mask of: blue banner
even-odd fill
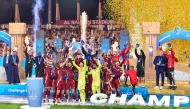
[[[15,96],[25,96],[29,95],[26,93],[28,93],[27,89],[27,85],[19,85],[21,84],[17,85],[1,84],[0,87],[0,95]],[[148,88],[135,88],[135,92],[136,94],[140,94],[144,97],[148,97],[149,93],[148,95]],[[131,88],[121,87],[120,90],[121,94],[128,94],[130,96],[132,95],[131,90]],[[70,89],[70,95],[72,99],[72,89]],[[51,89],[50,97],[52,97],[52,94],[53,90]],[[41,86],[43,90],[44,88],[43,83]],[[76,96],[78,96],[78,91],[76,91]],[[42,94],[43,96],[43,91]]]
[[[23,97],[28,95],[27,86],[28,85],[22,85],[20,84],[16,85],[4,84],[0,84],[0,95],[5,96],[23,96]],[[50,97],[52,97],[53,93],[53,91],[51,87],[50,93]],[[72,89],[70,89],[70,98],[72,98]],[[76,96],[78,99],[78,92],[76,89]],[[40,86],[43,88],[44,91],[44,85]],[[43,91],[42,93],[42,97],[44,95]]]
[[[44,53],[44,37],[37,37],[36,40],[36,53],[37,55],[40,51],[43,55]]]
[[[103,53],[104,49],[106,54],[110,48],[110,39],[101,39],[101,50]]]
[[[123,49],[125,44],[127,43],[125,42],[129,42],[129,36],[127,35],[124,35],[120,36],[120,51],[122,51],[122,49]]]
[[[1,84],[0,87],[0,95],[4,95],[15,96],[27,96],[27,90],[26,85],[13,85],[5,84]]]
[[[11,47],[11,36],[5,32],[1,31],[0,32],[0,40],[2,40],[3,41]]]
[[[149,93],[148,95],[148,88],[135,88],[135,94],[143,95],[141,96],[144,98],[148,97]],[[121,95],[122,94],[126,94],[130,96],[132,96],[132,89],[131,88],[121,87],[120,90]]]
[[[183,30],[182,27],[179,26],[175,27],[175,29],[167,32],[163,34],[157,38],[157,50],[159,47],[160,46],[167,42],[171,40],[177,39],[181,39],[190,40],[190,31],[186,30]]]
[[[42,105],[42,101],[43,93],[42,95],[43,90],[42,85],[43,87],[43,78],[27,78],[27,86],[28,98],[29,106],[32,107],[39,107]]]

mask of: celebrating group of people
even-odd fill
[[[72,99],[74,103],[76,99],[76,90],[78,90],[79,95],[79,99],[83,105],[85,103],[86,97],[90,98],[91,94],[101,93],[106,93],[109,97],[111,93],[116,93],[117,96],[120,96],[120,77],[125,75],[124,86],[128,86],[127,84],[127,80],[128,76],[130,79],[132,90],[132,95],[135,95],[135,88],[138,83],[141,88],[145,87],[145,61],[146,57],[142,49],[138,50],[140,45],[137,43],[135,50],[135,54],[137,58],[137,63],[136,70],[134,70],[134,66],[130,66],[129,57],[128,53],[130,52],[131,45],[127,42],[121,52],[115,51],[111,48],[110,52],[106,53],[103,52],[101,55],[104,61],[103,63],[100,63],[100,58],[97,50],[95,54],[93,54],[83,45],[81,45],[81,49],[75,52],[70,48],[68,55],[61,58],[55,63],[47,56],[45,59],[44,76],[45,81],[44,84],[45,88],[44,95],[44,102],[49,101],[50,88],[53,87],[53,96],[54,102],[60,103],[66,91],[66,98],[68,103],[70,99],[69,92],[70,94],[70,87],[72,90]],[[174,62],[178,61],[176,57],[174,56],[174,52],[171,44],[168,44],[170,50],[167,55],[160,46],[160,52],[159,56],[156,56],[153,63],[155,65],[156,75],[156,86],[154,89],[159,89],[159,79],[160,73],[162,78],[162,83],[159,90],[162,90],[164,85],[164,78],[167,77],[168,85],[168,89],[173,89],[174,91],[177,87],[175,82],[174,73]],[[122,59],[119,58],[122,57]]]
[[[125,76],[124,82],[124,86],[128,86],[127,83],[127,79],[130,78],[131,85],[132,89],[132,95],[135,95],[135,88],[138,83],[141,88],[145,87],[145,61],[146,57],[142,49],[140,49],[140,45],[136,43],[135,53],[137,60],[136,71],[134,66],[130,66],[129,58],[129,54],[131,46],[127,41],[120,53],[118,48],[116,49],[112,46],[108,53],[102,52],[101,54],[97,48],[93,53],[84,41],[79,44],[81,44],[80,48],[72,47],[71,45],[65,44],[66,48],[62,50],[64,54],[56,62],[51,58],[53,54],[48,53],[43,56],[39,52],[37,57],[34,57],[32,49],[29,50],[25,49],[26,59],[26,64],[25,68],[26,78],[31,77],[33,68],[35,63],[36,73],[36,77],[44,77],[44,84],[45,88],[44,93],[44,102],[49,101],[50,91],[51,87],[53,90],[53,97],[54,103],[61,103],[64,95],[64,93],[68,103],[71,97],[74,103],[77,97],[76,96],[76,91],[78,91],[78,99],[84,104],[87,96],[89,99],[92,94],[101,93],[99,92],[106,93],[109,97],[111,93],[115,93],[120,97],[120,77]],[[174,90],[177,88],[174,76],[174,63],[178,61],[172,48],[172,44],[167,44],[170,48],[168,54],[163,51],[161,46],[159,49],[159,56],[156,56],[153,63],[155,65],[156,75],[156,87],[153,89],[163,89],[164,83],[164,78],[167,77],[168,85],[168,89],[172,89]],[[19,59],[17,55],[15,50],[13,50],[11,55],[8,49],[6,55],[4,56],[3,65],[6,71],[7,81],[12,84],[20,83],[18,68]],[[159,88],[159,77],[161,73],[162,82]],[[72,94],[70,94],[70,89],[72,89]]]
[[[127,42],[121,52],[115,51],[111,48],[110,52],[106,53],[102,52],[101,56],[104,60],[104,62],[100,64],[100,58],[97,51],[92,55],[91,51],[87,48],[83,42],[80,49],[74,51],[68,48],[69,53],[65,56],[61,57],[56,63],[53,62],[49,53],[44,58],[44,84],[45,88],[44,93],[44,98],[43,102],[49,101],[50,91],[51,86],[53,90],[53,97],[54,103],[58,103],[62,102],[64,94],[67,100],[67,104],[71,99],[69,95],[70,95],[70,89],[72,89],[72,101],[75,102],[76,100],[76,93],[77,89],[79,94],[78,98],[82,104],[84,104],[87,96],[89,99],[92,94],[101,93],[99,92],[106,93],[109,97],[112,93],[116,93],[120,97],[120,78],[122,75],[125,76],[125,81],[124,85],[127,86],[127,79],[129,76],[132,86],[132,95],[136,94],[135,93],[135,87],[140,79],[140,87],[144,87],[144,81],[145,72],[144,74],[145,62],[145,54],[141,48],[139,55],[136,50],[140,47],[138,43],[135,52],[138,59],[137,66],[137,73],[134,69],[134,66],[130,66],[128,53],[130,52],[131,45]],[[122,61],[120,61],[120,57],[122,57]],[[124,75],[123,72],[127,72]],[[124,65],[124,71],[123,67]]]
[[[53,91],[53,103],[62,103],[64,94],[68,104],[71,99],[74,103],[77,97],[81,104],[85,104],[86,97],[90,98],[92,94],[101,93],[105,93],[109,96],[115,92],[117,96],[121,96],[120,89],[120,77],[123,76],[125,77],[124,82],[124,86],[128,87],[127,80],[129,77],[132,89],[131,95],[135,95],[135,88],[137,84],[144,89],[145,85],[145,61],[146,57],[143,51],[140,46],[140,44],[136,44],[135,50],[135,54],[137,59],[136,71],[134,66],[130,65],[129,56],[131,46],[127,41],[120,53],[118,47],[111,46],[111,49],[106,54],[104,50],[101,54],[97,48],[93,53],[88,44],[83,41],[79,42],[76,42],[80,44],[80,48],[78,47],[73,47],[72,44],[65,44],[66,47],[62,50],[63,54],[55,63],[52,57],[52,53],[47,53],[43,56],[39,52],[37,57],[34,57],[32,49],[25,50],[26,58],[26,64],[25,68],[26,78],[31,77],[32,73],[32,69],[35,63],[36,73],[36,77],[44,77],[44,97],[43,102],[49,102],[50,90],[52,87]],[[174,73],[174,62],[178,61],[174,54],[171,44],[168,44],[170,50],[167,55],[160,46],[159,51],[159,56],[156,56],[153,63],[155,65],[156,75],[156,85],[155,89],[163,89],[164,83],[164,78],[168,76],[168,89],[173,89],[174,91],[177,87],[175,82]],[[11,56],[8,50],[4,58],[3,64],[5,68],[7,76],[7,80],[11,84],[20,83],[18,72],[18,66],[19,60],[17,55],[16,57],[16,51],[13,50],[13,54]],[[159,88],[159,79],[160,73],[162,78],[162,83]],[[52,48],[56,53],[60,51],[54,50],[57,48]],[[78,93],[78,98],[76,95],[76,90]],[[72,89],[72,91],[69,90]]]

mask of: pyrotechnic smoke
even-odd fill
[[[34,28],[33,29],[34,36],[33,51],[35,56],[36,54],[36,35],[35,37],[36,33],[36,29],[37,30],[41,29],[39,28],[41,23],[40,20],[40,12],[43,11],[44,4],[43,0],[34,0],[34,3],[32,8],[33,18],[33,24]]]

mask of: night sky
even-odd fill
[[[77,0],[57,0],[60,6],[60,12],[61,20],[76,20],[77,18]],[[15,1],[17,0],[0,0],[0,24],[12,22],[14,22],[15,10]],[[32,6],[34,2],[34,0],[18,0],[19,9],[21,22],[24,22],[28,24],[32,24],[33,15],[32,14]],[[98,4],[99,0],[80,0],[81,10],[81,12],[86,11],[90,20],[94,20],[98,18],[95,17],[98,15]],[[46,24],[48,20],[48,0],[43,0],[44,2],[44,9],[42,13],[41,14],[41,19],[43,24]],[[56,8],[55,9],[56,4],[56,0],[52,0],[52,22],[55,23],[55,18],[56,12],[55,14]]]

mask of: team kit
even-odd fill
[[[132,90],[132,94],[135,95],[135,88],[138,83],[140,87],[144,87],[145,81],[144,77],[145,75],[144,69],[145,67],[145,55],[142,49],[141,50],[138,43],[135,49],[135,54],[137,58],[137,65],[135,70],[134,66],[130,66],[129,57],[129,53],[131,45],[127,42],[121,52],[114,52],[102,53],[101,55],[104,60],[103,64],[100,60],[97,55],[98,51],[93,55],[85,51],[85,48],[81,47],[83,57],[80,52],[70,53],[71,55],[64,58],[56,63],[53,63],[53,60],[49,57],[52,55],[48,55],[43,59],[45,59],[44,64],[44,95],[43,102],[49,102],[50,90],[52,87],[53,91],[53,103],[63,103],[63,95],[66,99],[66,103],[72,102],[74,103],[77,101],[82,104],[85,104],[86,98],[90,98],[94,94],[103,93],[107,94],[108,98],[109,98],[111,94],[116,94],[117,96],[121,96],[120,91],[120,77],[125,75],[124,84],[127,87],[127,79],[129,76]],[[78,91],[78,97],[76,97],[76,91]],[[139,52],[137,52],[137,49],[140,49]],[[168,56],[169,58],[172,56]],[[122,59],[119,58],[122,57]]]

